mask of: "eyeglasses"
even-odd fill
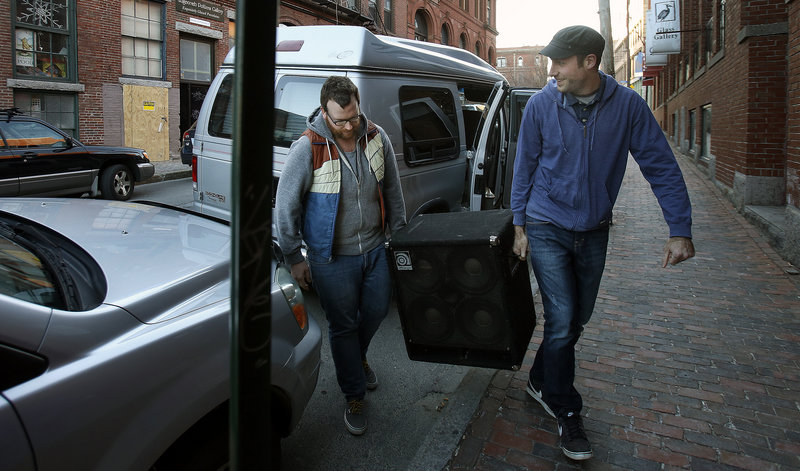
[[[349,123],[353,126],[357,125],[360,121],[360,115],[356,115],[355,117],[348,119],[342,119],[336,120],[332,119],[328,114],[328,118],[336,127],[341,127],[345,126],[345,124]]]

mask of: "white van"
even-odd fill
[[[273,156],[273,197],[290,146],[306,128],[306,119],[319,105],[320,88],[330,75],[347,75],[359,89],[362,109],[368,118],[383,127],[391,139],[397,157],[408,217],[423,213],[508,208],[513,154],[509,154],[511,116],[519,116],[532,90],[525,91],[523,99],[508,100],[509,86],[504,77],[488,64],[470,52],[452,47],[373,34],[363,27],[347,26],[278,27],[276,47],[275,92],[275,120]],[[234,50],[231,50],[208,91],[196,125],[193,166],[194,210],[229,220],[232,208],[231,176],[234,68]],[[267,155],[248,155],[243,158],[263,158]]]

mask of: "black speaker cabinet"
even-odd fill
[[[425,214],[415,217],[404,229],[393,234],[388,244],[391,267],[396,289],[398,309],[409,359],[432,362],[516,370],[521,365],[536,323],[527,263],[513,256],[512,249],[514,235],[511,210]]]

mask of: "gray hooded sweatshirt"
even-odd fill
[[[381,213],[378,192],[378,183],[372,172],[361,145],[366,138],[367,124],[366,116],[361,112],[361,120],[356,134],[358,143],[354,152],[346,153],[337,147],[341,162],[341,179],[340,196],[334,231],[333,255],[357,255],[366,253],[385,241],[385,234],[381,222]],[[285,165],[278,184],[275,209],[278,241],[287,263],[294,264],[304,260],[301,251],[305,196],[311,187],[313,177],[311,141],[305,136],[301,136],[290,148]],[[395,154],[387,133],[378,126],[384,144],[384,168],[383,195],[387,226],[393,232],[406,225],[405,208]],[[325,138],[329,147],[337,146],[319,107],[307,119],[306,126]]]

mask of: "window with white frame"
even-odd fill
[[[520,56],[518,57],[517,58],[517,66],[519,67],[523,67],[524,63],[523,62],[523,58],[524,57]]]
[[[121,0],[122,59],[122,71],[123,75],[159,78],[163,78],[163,3],[147,0]]]
[[[497,60],[497,67],[506,67],[506,57],[498,57]]]

